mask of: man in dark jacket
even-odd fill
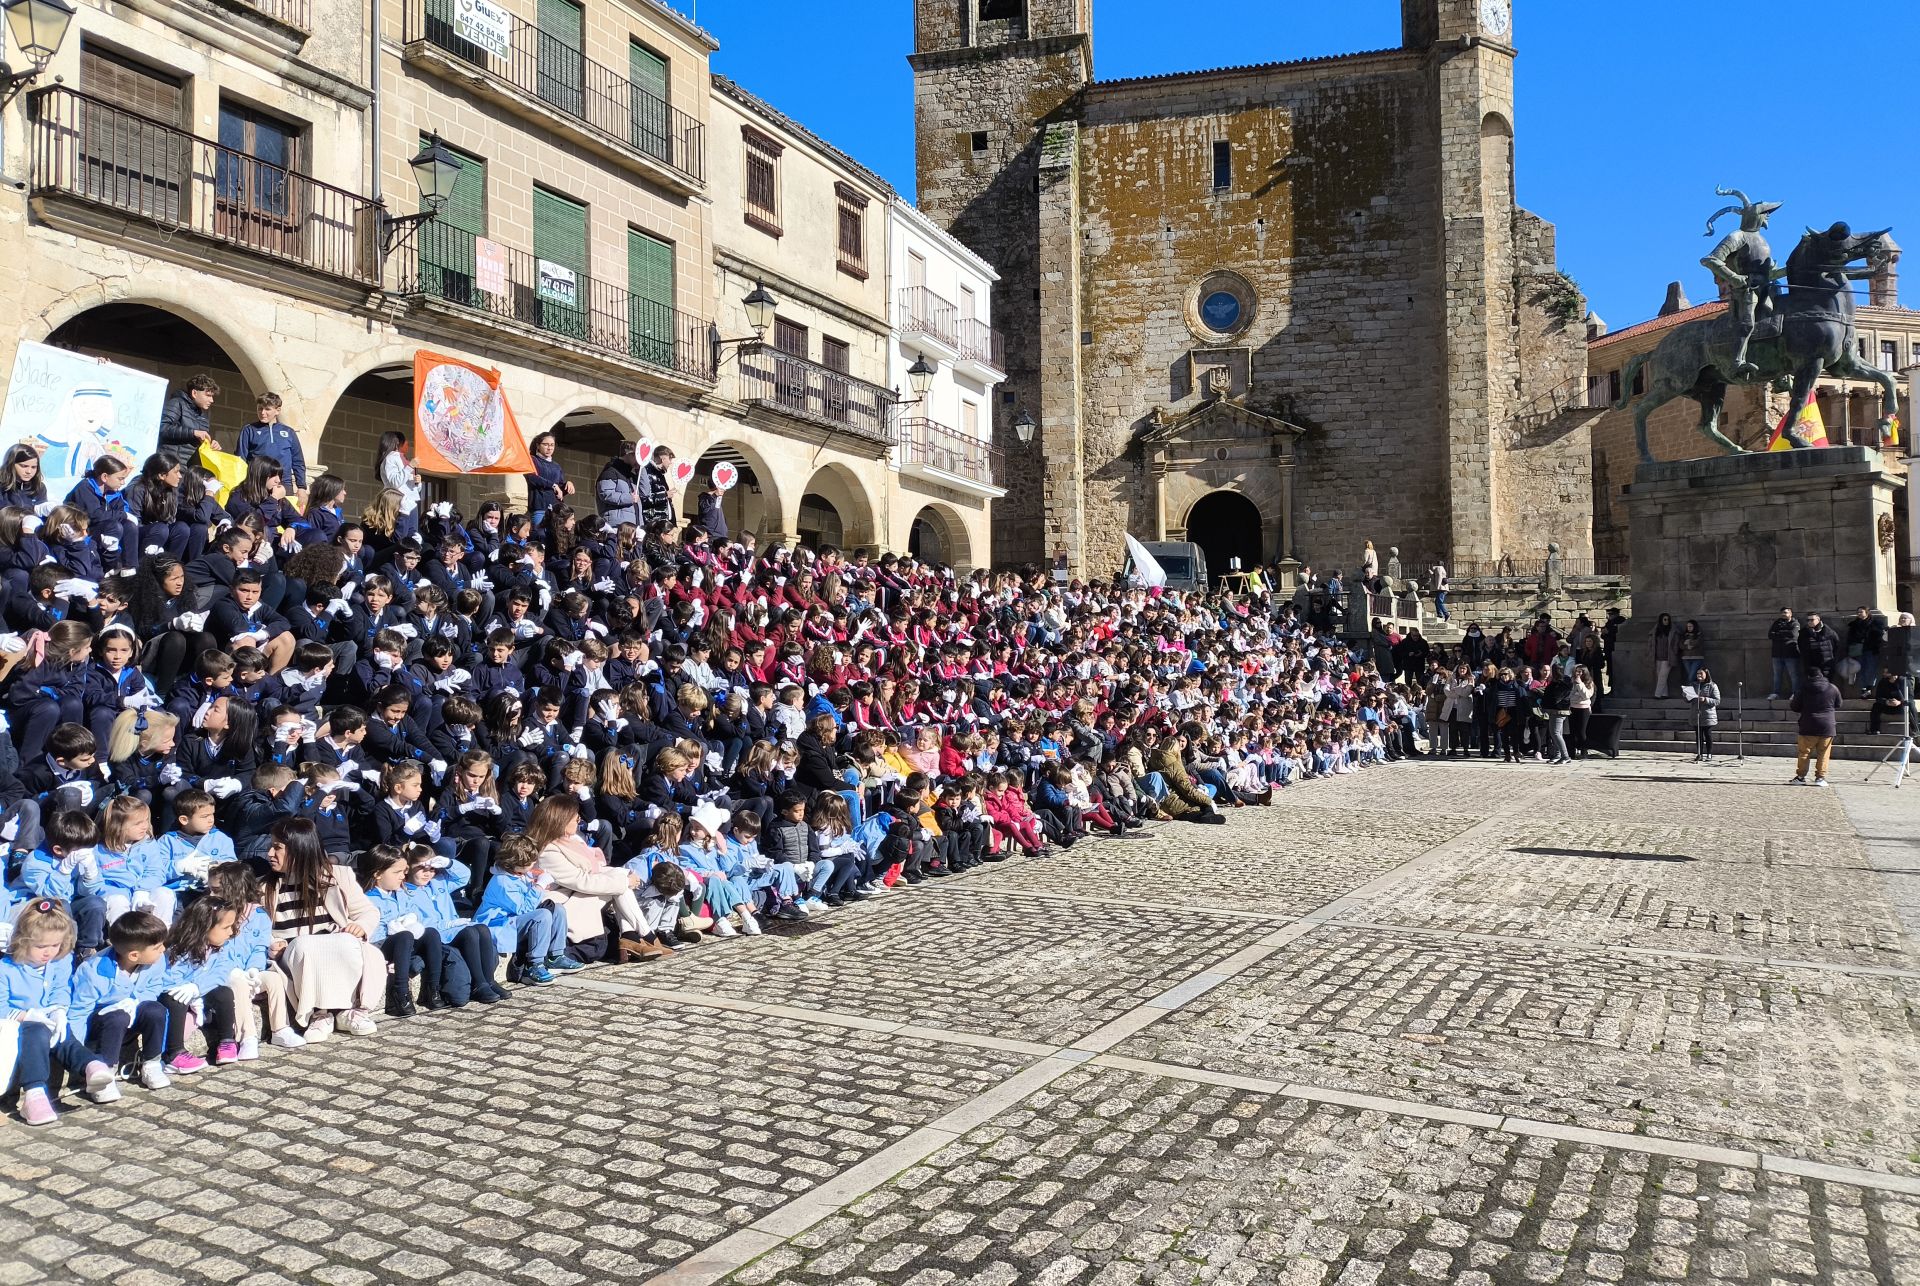
[[[307,485],[307,471],[303,448],[296,432],[279,421],[282,403],[277,393],[265,392],[257,400],[258,418],[243,428],[236,444],[236,454],[250,463],[256,456],[269,456],[281,462],[286,485],[294,491],[305,492]]]
[[[1813,762],[1815,775],[1812,785],[1823,787],[1827,785],[1827,771],[1837,725],[1836,712],[1842,700],[1839,690],[1830,683],[1824,670],[1810,667],[1802,684],[1791,700],[1790,708],[1798,714],[1796,771],[1791,784],[1805,784],[1809,761]],[[1819,618],[1809,615],[1809,631]]]
[[[1845,641],[1847,657],[1858,664],[1857,680],[1862,698],[1871,696],[1879,672],[1881,655],[1888,636],[1888,624],[1884,616],[1863,605],[1857,609],[1856,616],[1847,623]]]
[[[1834,666],[1842,652],[1840,638],[1831,627],[1826,625],[1818,613],[1810,613],[1799,637],[1799,654],[1803,676],[1810,676],[1816,669],[1831,678]]]
[[[1798,686],[1798,665],[1801,628],[1790,607],[1782,607],[1778,618],[1770,624],[1768,632],[1772,670],[1769,700],[1781,699],[1791,696]]]
[[[190,378],[184,386],[169,397],[163,407],[158,434],[158,446],[178,449],[186,457],[192,457],[201,442],[211,441],[209,411],[219,393],[219,386],[211,376],[203,373]]]
[[[597,511],[609,526],[616,527],[623,523],[641,524],[638,470],[635,458],[635,443],[623,442],[619,452],[604,465],[596,481],[595,495]]]
[[[727,541],[728,529],[723,511],[724,491],[710,481],[698,499],[698,511],[696,521],[699,528],[705,531],[715,544]]]

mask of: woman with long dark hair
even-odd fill
[[[128,515],[138,524],[139,555],[144,559],[152,551],[178,559],[184,559],[192,530],[190,522],[182,520],[179,510],[179,488],[184,472],[179,458],[171,451],[161,450],[148,457],[138,478],[126,488],[125,498]]]
[[[529,445],[533,469],[526,477],[529,516],[538,530],[544,516],[565,498],[574,494],[574,485],[567,479],[564,469],[554,458],[557,442],[551,431],[538,434]]]
[[[295,817],[275,824],[267,852],[268,874],[263,899],[272,923],[270,953],[289,978],[289,999],[296,1024],[304,1027],[306,1041],[323,1040],[330,1030],[371,1036],[376,1028],[369,1012],[380,1000],[387,972],[385,956],[369,941],[379,928],[379,916],[347,867],[334,864],[324,850],[313,821]]]
[[[404,435],[394,431],[386,431],[380,438],[376,454],[375,475],[381,485],[398,493],[398,521],[392,537],[397,540],[418,530],[418,511],[422,490],[418,471],[406,456]]]

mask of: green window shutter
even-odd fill
[[[668,61],[637,42],[630,44],[629,79],[632,86],[632,138],[635,146],[650,156],[672,163],[672,143],[669,119]]]
[[[421,285],[429,294],[458,303],[485,306],[478,297],[475,279],[475,239],[486,234],[486,161],[448,147],[460,167],[460,175],[439,217],[416,229],[422,268]],[[428,146],[428,137],[421,135],[421,148]]]
[[[674,367],[676,333],[674,305],[674,245],[635,229],[629,229],[629,268],[630,349],[636,357],[656,365]]]
[[[589,305],[587,205],[537,187],[533,191],[533,214],[535,273],[536,314],[543,328],[577,338],[585,338]],[[567,268],[574,275],[570,286],[561,275],[541,272],[541,262]]]
[[[582,7],[571,0],[539,0],[537,30],[537,92],[543,100],[572,115],[581,116],[584,111],[584,20]]]

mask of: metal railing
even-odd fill
[[[709,323],[668,305],[639,297],[610,284],[540,259],[524,251],[502,247],[499,260],[483,262],[478,237],[443,224],[429,223],[415,233],[397,289],[400,294],[436,299],[497,318],[524,324],[610,355],[638,361],[705,382],[714,380]]]
[[[985,322],[970,318],[964,318],[959,321],[957,329],[957,346],[963,358],[984,364],[1002,372],[1006,371],[1004,345],[1004,336]]]
[[[1523,426],[1540,427],[1568,410],[1610,408],[1612,401],[1606,376],[1591,376],[1583,372],[1566,379],[1536,397],[1512,416],[1512,422]]]
[[[921,417],[911,417],[900,421],[899,432],[903,463],[915,463],[983,485],[996,486],[1003,480],[1004,453],[986,441],[969,436],[941,423]]]
[[[506,84],[564,114],[575,117],[591,132],[644,154],[697,182],[705,182],[704,125],[665,101],[591,59],[566,42],[511,14],[504,56],[462,36],[455,17],[456,0],[406,0],[404,38],[409,45],[420,41],[492,75]]]
[[[902,333],[919,333],[928,335],[949,347],[957,347],[957,310],[955,305],[934,293],[925,286],[902,287],[899,294]]]
[[[310,33],[311,29],[309,0],[239,0],[240,4],[285,25]]]
[[[738,359],[740,399],[828,427],[853,431],[881,441],[891,440],[887,418],[895,400],[891,391],[761,343],[743,346]]]
[[[61,85],[30,93],[32,192],[81,200],[150,222],[163,230],[185,232],[329,275],[366,284],[379,284],[379,207],[371,200]]]

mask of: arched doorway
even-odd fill
[[[937,505],[926,505],[915,515],[909,533],[908,554],[923,562],[948,565],[961,570],[971,569],[971,555],[966,530],[960,521]]]
[[[175,388],[195,374],[212,374],[221,391],[209,415],[215,437],[231,448],[241,427],[254,418],[256,394],[266,390],[252,388],[238,361],[219,340],[193,322],[163,308],[139,303],[105,303],[73,316],[46,336],[47,345],[99,357],[165,378]]]
[[[1251,500],[1237,492],[1223,490],[1210,493],[1195,503],[1187,518],[1185,538],[1199,545],[1205,555],[1210,580],[1215,582],[1232,568],[1232,560],[1238,559],[1241,570],[1250,570],[1264,561],[1261,513]]]
[[[800,544],[814,549],[830,545],[847,551],[876,544],[873,506],[861,481],[845,465],[831,464],[817,470],[807,484],[800,501],[794,531]]]
[[[750,532],[759,538],[779,533],[781,502],[772,469],[736,442],[721,440],[708,447],[697,459],[694,470],[680,497],[681,512],[688,517],[697,515],[699,498],[709,486],[715,467],[728,463],[736,469],[737,479],[733,487],[723,494],[721,510],[731,538]]]

